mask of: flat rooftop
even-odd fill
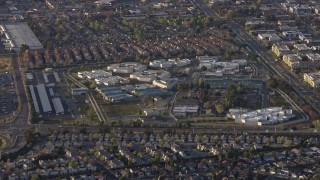
[[[287,45],[281,44],[275,44],[274,46],[280,51],[290,51],[289,47]]]
[[[297,50],[302,51],[307,51],[312,49],[305,44],[294,44],[294,46]]]
[[[5,31],[9,36],[12,41],[15,45],[16,47],[14,48],[20,48],[22,44],[27,44],[31,50],[42,49],[43,47],[41,43],[30,28],[29,27],[27,23],[15,23],[11,24],[4,24],[0,25],[4,27]]]

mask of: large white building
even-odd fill
[[[252,111],[229,111],[229,112],[228,116],[234,119],[236,123],[242,123],[248,125],[255,125],[259,126],[266,125],[282,123],[288,121],[292,118],[295,117],[292,110],[290,109],[284,109],[281,107],[270,107],[268,108],[260,109]]]
[[[208,75],[219,76],[236,74],[237,73],[240,71],[240,67],[243,66],[247,65],[247,61],[244,59],[236,59],[229,62],[218,61],[217,59],[200,59],[198,68],[200,69],[203,67],[204,67],[211,72],[207,72]]]
[[[197,114],[199,110],[199,106],[197,105],[178,105],[176,106],[175,106],[173,110],[173,114],[178,117],[185,117],[189,114]]]
[[[97,84],[98,85],[103,85],[110,86],[120,84],[125,84],[129,83],[129,81],[128,79],[117,76],[112,76],[112,73],[104,71],[105,70],[92,70],[91,72],[89,71],[78,72],[78,77],[82,79],[87,79],[94,80]]]
[[[133,62],[127,62],[123,63],[117,64],[112,64],[107,67],[107,69],[114,72],[115,73],[120,73],[127,74],[135,72],[141,72],[146,70],[147,68],[147,66],[139,63]]]
[[[178,80],[177,78],[172,78],[174,79],[160,80],[155,80],[151,83],[154,85],[159,87],[163,89],[169,89],[173,87],[177,84]]]
[[[42,111],[45,113],[50,112],[52,112],[52,108],[50,103],[46,89],[44,85],[45,84],[39,84],[35,87],[37,87],[37,89],[39,96],[42,107]]]
[[[60,98],[53,98],[52,101],[56,114],[64,114],[64,109]]]
[[[86,71],[78,72],[78,77],[82,79],[86,79],[84,78],[91,79],[104,78],[112,76],[112,73],[104,71],[105,70],[93,70],[90,72],[91,71]]]
[[[131,79],[136,79],[141,82],[151,82],[158,79],[163,80],[170,78],[171,76],[170,72],[162,70],[146,70],[148,71],[139,72],[135,72],[129,75]]]
[[[0,33],[4,35],[6,37],[5,41],[7,42],[6,44],[6,48],[14,51],[19,52],[22,44],[26,44],[32,50],[44,49],[41,43],[29,27],[27,23],[12,23],[10,24],[4,24],[0,25]]]
[[[168,63],[169,62],[177,67],[183,67],[187,66],[191,64],[191,60],[190,59],[186,59],[172,58],[173,59],[168,59]]]
[[[96,78],[95,81],[97,84],[97,85],[101,85],[110,86],[121,84],[125,84],[129,83],[129,80],[125,78],[123,78],[119,76],[109,76],[111,77],[101,78]]]
[[[274,33],[260,33],[262,34],[258,34],[258,39],[261,40],[265,40],[271,42],[280,41],[281,39],[279,36]]]
[[[159,60],[155,60],[150,62],[149,65],[150,67],[157,68],[171,68],[173,65],[173,63],[169,61],[164,60],[166,59],[163,59]]]

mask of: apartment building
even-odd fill
[[[288,46],[287,45],[277,44],[273,44],[272,48],[272,52],[278,57],[282,56],[286,54],[289,54],[291,52]]]
[[[304,76],[304,81],[312,87],[315,88],[319,88],[320,86],[320,73],[318,72],[314,72],[310,73],[305,73]]]

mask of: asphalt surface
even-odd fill
[[[22,75],[23,71],[20,70],[19,67],[17,60],[17,56],[15,55],[14,54],[12,62],[13,66],[13,72],[14,70],[13,76],[14,82],[16,86],[17,94],[18,99],[20,99],[21,107],[21,112],[17,115],[16,119],[12,122],[12,126],[13,126],[17,127],[22,126],[22,127],[29,123],[27,122],[28,118],[28,112],[29,114],[28,107],[28,103],[26,93],[24,86],[23,80],[22,79]]]
[[[19,66],[17,60],[17,55],[13,55],[12,57],[13,73],[13,80],[16,87],[17,94],[17,98],[20,99],[21,107],[21,112],[15,117],[14,121],[8,124],[1,126],[0,129],[1,132],[6,132],[10,133],[13,138],[14,143],[9,149],[5,149],[4,152],[17,150],[17,149],[21,148],[24,142],[23,137],[23,133],[25,129],[28,129],[32,126],[28,124],[28,116],[29,110],[26,93],[24,87],[21,76],[22,72],[19,68]]]

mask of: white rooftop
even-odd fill
[[[4,24],[2,25],[6,32],[9,36],[16,48],[20,48],[22,44],[26,44],[30,47],[29,48],[33,50],[38,49],[42,49],[43,47],[39,40],[38,39],[29,27],[27,23],[15,23],[13,24]]]

